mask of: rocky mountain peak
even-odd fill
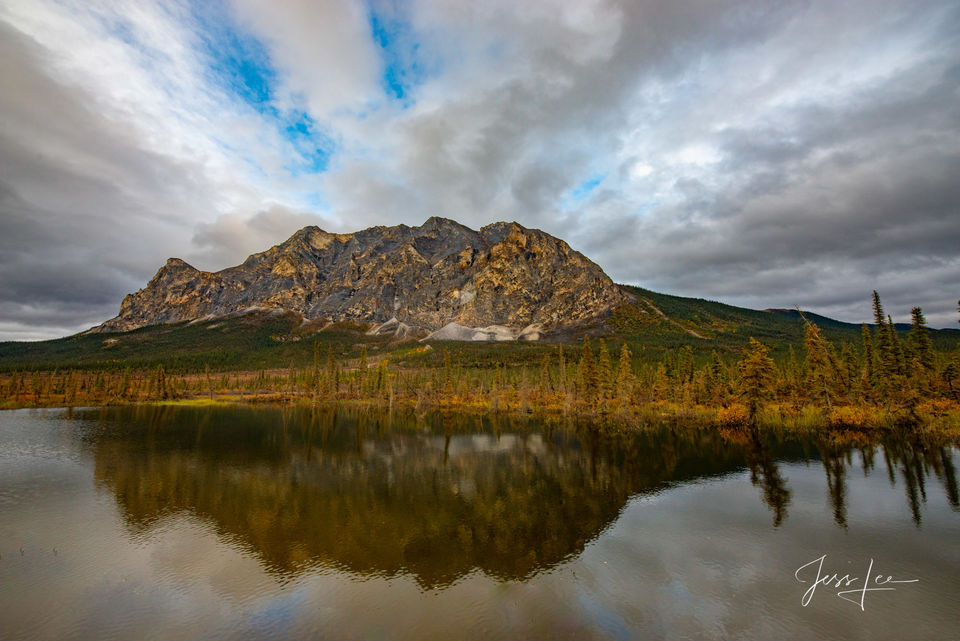
[[[199,271],[185,261],[179,258],[171,257],[167,261],[163,267],[168,271],[175,271],[186,270]]]
[[[229,314],[251,307],[291,309],[309,319],[354,320],[404,329],[405,334],[423,334],[454,326],[475,335],[538,337],[560,325],[588,322],[624,301],[624,294],[600,268],[561,240],[537,229],[527,229],[515,222],[497,222],[476,231],[453,220],[434,216],[419,226],[374,227],[349,234],[331,234],[315,226],[304,227],[282,243],[247,258],[242,264],[216,272],[199,271],[180,259],[171,258],[143,290],[125,297],[119,315],[98,327],[94,331],[124,331],[151,324]]]

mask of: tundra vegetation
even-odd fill
[[[709,422],[725,428],[772,425],[803,430],[830,428],[880,430],[906,425],[960,434],[960,347],[937,336],[936,346],[920,308],[913,308],[909,331],[895,325],[873,292],[874,323],[853,334],[818,325],[817,318],[800,315],[793,341],[781,334],[750,336],[737,341],[741,328],[704,337],[704,322],[690,330],[680,313],[658,314],[674,297],[659,298],[653,326],[637,310],[616,310],[607,336],[586,336],[573,344],[399,343],[364,335],[361,327],[343,323],[327,331],[278,340],[280,318],[257,325],[254,334],[233,333],[249,343],[237,355],[216,342],[234,340],[206,327],[169,327],[157,336],[151,327],[116,336],[143,335],[146,339],[123,359],[103,360],[113,339],[96,336],[99,357],[86,359],[82,348],[51,340],[42,356],[18,354],[9,344],[0,354],[0,401],[2,407],[84,406],[155,402],[201,403],[250,402],[371,405],[384,407],[571,416],[626,426],[664,420]],[[191,350],[178,343],[192,332],[202,335],[205,350]],[[736,323],[717,313],[711,324]],[[660,331],[664,319],[677,326],[670,331]],[[277,358],[289,358],[287,366],[277,367]],[[32,359],[36,368],[22,367],[23,361]]]

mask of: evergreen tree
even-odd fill
[[[897,368],[893,342],[896,338],[895,332],[891,331],[891,324],[886,323],[889,317],[885,315],[878,293],[874,289],[873,294],[873,303],[874,319],[877,330],[876,347],[876,357],[875,369],[877,378],[876,382],[884,389],[890,384],[890,378],[894,376]]]
[[[214,395],[214,386],[210,368],[209,364],[205,364],[205,375],[208,392],[209,399],[213,401]]]
[[[326,378],[328,396],[335,399],[339,391],[339,386],[338,367],[336,359],[333,352],[332,344],[328,349],[325,374]]]
[[[567,381],[567,366],[562,344],[558,348],[558,377],[559,390],[563,406],[563,411],[565,415],[569,409],[570,397],[568,394]]]
[[[359,395],[362,399],[365,395],[367,390],[367,377],[368,369],[367,350],[366,345],[361,345],[361,351],[358,366],[357,379]]]
[[[855,386],[855,373],[857,366],[851,347],[846,341],[842,341],[839,358],[836,358],[837,369],[837,373],[840,383],[840,392],[844,394],[851,394]],[[831,355],[835,353],[831,344]]]
[[[622,404],[632,396],[633,384],[634,386],[630,351],[625,342],[621,349],[616,375],[615,388],[615,395],[619,403]]]
[[[567,373],[566,369],[567,367],[562,344],[558,348],[558,381],[561,393],[565,399],[567,391],[566,386]]]
[[[934,355],[932,343],[928,333],[925,319],[921,307],[914,307],[911,311],[911,316],[910,347],[911,357],[918,361],[924,370],[931,371],[934,367]]]
[[[836,363],[831,353],[829,344],[815,324],[807,322],[805,334],[806,359],[808,388],[813,399],[828,408],[832,408],[832,401],[835,391]]]
[[[863,363],[861,386],[867,396],[870,396],[875,379],[875,371],[876,367],[875,363],[876,357],[872,337],[868,326],[865,323],[862,327],[862,341]]]
[[[650,388],[653,396],[652,400],[665,400],[670,386],[670,381],[665,363],[661,361],[657,365],[652,377]]]
[[[946,364],[942,372],[942,378],[947,387],[949,395],[956,400],[960,400],[960,392],[955,385],[954,381],[960,374],[960,356],[954,356]]]
[[[720,404],[725,404],[725,400],[729,392],[727,370],[717,350],[713,350],[710,363],[707,366],[706,382],[707,392],[711,402],[715,405]]]
[[[156,398],[164,400],[168,399],[170,395],[169,389],[165,372],[162,365],[158,365],[155,376],[156,394]]]
[[[750,343],[750,350],[744,358],[739,362],[740,378],[740,392],[747,404],[748,416],[752,424],[756,420],[762,401],[769,397],[773,381],[774,365],[772,359],[767,355],[769,348],[752,337]]]
[[[320,391],[320,346],[319,339],[314,339],[313,360],[313,368],[308,383],[311,393],[313,402],[316,403],[318,399],[318,395]]]
[[[385,388],[386,382],[388,375],[386,358],[379,362],[377,369],[376,382],[375,384],[378,395],[382,393]]]
[[[608,398],[612,396],[613,380],[614,374],[610,355],[605,341],[601,339],[598,357],[598,361],[600,397],[602,399]]]
[[[582,391],[583,398],[592,406],[595,405],[599,391],[599,374],[597,366],[590,347],[589,335],[584,338],[584,346],[579,366],[580,387]]]
[[[873,296],[873,309],[875,325],[879,328],[882,328],[885,322],[886,318],[878,292],[875,289],[872,294]]]
[[[451,395],[453,392],[453,376],[452,371],[451,358],[448,350],[444,347],[443,354],[442,388],[444,395]]]
[[[906,354],[903,347],[903,344],[897,332],[891,317],[888,314],[888,320],[887,324],[888,332],[888,340],[892,357],[894,375],[903,376],[906,372]]]

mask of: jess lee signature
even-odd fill
[[[920,579],[895,579],[889,575],[885,576],[881,573],[873,574],[874,560],[871,558],[865,574],[862,578],[848,574],[841,576],[836,573],[825,573],[824,566],[826,554],[803,565],[796,570],[794,576],[801,583],[812,583],[801,599],[802,606],[806,607],[811,601],[817,588],[821,585],[825,588],[851,588],[836,591],[837,596],[860,606],[863,612],[867,592],[888,591],[896,590],[895,584],[915,583]]]

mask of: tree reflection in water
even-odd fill
[[[958,510],[956,473],[949,448],[929,446],[901,435],[875,444],[858,435],[801,441],[745,432],[699,428],[610,431],[535,421],[520,422],[468,415],[405,415],[308,408],[187,408],[147,406],[90,411],[100,426],[90,434],[97,483],[113,493],[132,532],[146,533],[160,517],[186,511],[209,521],[221,535],[241,543],[274,573],[291,576],[314,566],[330,567],[365,575],[411,574],[424,589],[442,587],[477,569],[500,580],[523,580],[575,556],[617,518],[629,499],[693,480],[748,471],[777,527],[786,520],[791,494],[780,464],[820,458],[826,471],[829,499],[837,526],[846,527],[846,477],[857,449],[866,475],[880,446],[893,483],[901,475],[915,522],[920,525],[920,507],[926,497],[925,478],[932,472],[943,484],[950,504]]]

